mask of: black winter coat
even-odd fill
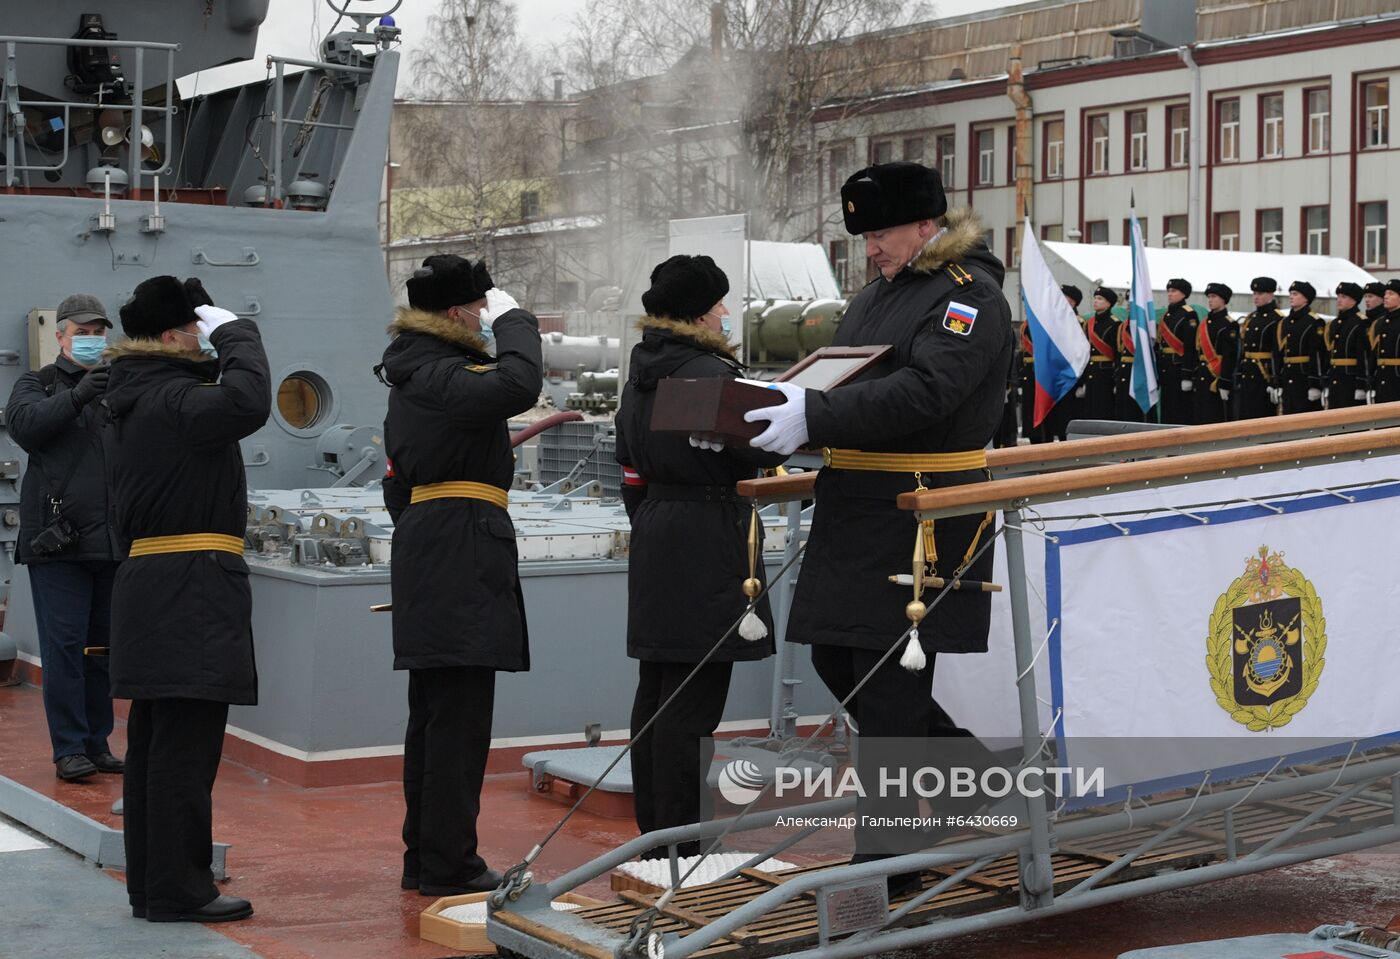
[[[105,417],[98,401],[79,409],[74,402],[70,390],[88,372],[63,354],[48,370],[53,379],[52,396],[46,389],[40,372],[25,373],[17,380],[5,411],[10,434],[29,457],[22,481],[20,519],[16,558],[19,563],[40,563],[56,561],[113,561],[121,556],[111,522],[102,440]],[[34,553],[29,543],[50,521],[49,497],[67,479],[61,514],[79,532],[78,542],[57,554],[41,555]]]
[[[383,437],[395,475],[385,497],[401,505],[404,493],[415,487],[450,481],[467,481],[510,490],[514,469],[507,419],[534,406],[542,384],[542,350],[536,317],[521,309],[510,310],[493,323],[498,356],[490,357],[480,336],[438,314],[402,308],[389,330],[394,335],[377,370],[391,387]],[[474,666],[516,672],[529,668],[526,622],[518,577],[515,531],[507,510],[479,499],[443,498],[403,506],[394,528],[392,575],[394,669]]]
[[[724,337],[697,324],[647,317],[642,320],[643,338],[633,349],[616,421],[617,462],[636,471],[646,483],[644,498],[629,498],[631,541],[628,574],[628,656],[644,661],[697,663],[744,612],[748,602],[741,589],[748,574],[748,533],[752,515],[750,503],[734,498],[737,481],[754,476],[758,467],[779,465],[786,457],[741,445],[729,445],[719,453],[692,447],[685,435],[649,431],[658,381],[671,376],[688,378],[739,377],[743,369],[732,357]],[[711,662],[758,660],[774,652],[773,621],[766,596],[755,609],[769,631],[766,640],[747,641],[734,630]],[[765,582],[762,558],[762,523],[755,577]]]
[[[243,539],[247,522],[246,478],[239,442],[266,424],[271,408],[270,367],[254,322],[241,318],[218,327],[211,336],[218,360],[193,360],[152,340],[130,341],[109,351],[113,369],[103,403],[112,418],[103,440],[117,530],[125,547],[134,539],[196,533],[219,533]],[[112,599],[111,648],[112,695],[131,699],[189,698],[248,705],[257,701],[248,568],[242,556],[217,550],[149,555],[126,559],[117,572]]]
[[[1231,396],[1232,418],[1238,420],[1277,415],[1278,407],[1268,398],[1268,388],[1277,385],[1277,370],[1275,364],[1278,325],[1283,317],[1272,302],[1256,309],[1246,316],[1239,330],[1239,353],[1235,376],[1235,386]]]
[[[1369,337],[1369,321],[1354,307],[1341,312],[1326,326],[1324,338],[1329,354],[1328,392],[1327,405],[1330,410],[1366,404],[1365,393],[1370,383],[1372,358]],[[1360,399],[1355,398],[1358,391],[1364,393]]]
[[[1002,415],[1003,393],[1014,351],[1009,307],[1000,287],[1005,269],[983,244],[981,224],[968,210],[949,214],[947,230],[891,281],[877,277],[852,300],[835,339],[836,345],[892,344],[894,356],[871,378],[824,392],[806,392],[809,445],[883,452],[923,453],[981,451],[991,441]],[[910,588],[889,583],[889,575],[909,572],[917,525],[913,515],[897,508],[896,495],[917,488],[913,474],[827,468],[817,476],[814,517],[787,632],[788,640],[804,643],[887,650],[908,626],[904,608],[912,596]],[[920,627],[920,640],[928,652],[984,652],[988,644],[990,594],[959,591],[947,594]],[[937,575],[952,576],[975,541],[979,547],[994,530],[984,513],[936,521]],[[986,469],[922,475],[928,489],[988,480]],[[994,550],[990,547],[962,574],[971,579],[990,580]],[[977,313],[970,327],[954,322],[947,311],[954,302]]]
[[[1239,351],[1240,325],[1232,318],[1227,309],[1208,313],[1196,329],[1197,366],[1194,372],[1194,388],[1191,393],[1195,424],[1207,424],[1227,421],[1230,417],[1230,403],[1220,394],[1229,392],[1233,389]]]
[[[1156,346],[1162,423],[1191,425],[1195,422],[1194,383],[1198,361],[1197,348],[1199,318],[1194,308],[1184,302],[1169,305],[1160,318]],[[1193,390],[1182,392],[1182,381],[1193,381]]]
[[[1308,307],[1301,310],[1293,310],[1281,320],[1276,329],[1277,343],[1276,367],[1279,371],[1279,385],[1282,390],[1282,413],[1287,414],[1322,410],[1322,399],[1309,400],[1308,390],[1321,390],[1326,384],[1328,354],[1324,339],[1325,321]]]
[[[1092,315],[1085,324],[1091,347],[1091,359],[1082,376],[1086,391],[1080,415],[1085,419],[1098,420],[1113,420],[1115,416],[1116,379],[1118,362],[1117,348],[1119,329],[1122,323],[1111,311]]]

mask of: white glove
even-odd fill
[[[480,313],[480,322],[483,327],[489,328],[494,321],[510,310],[519,308],[518,302],[511,296],[498,288],[493,287],[486,292],[487,306]]]
[[[1087,385],[1080,385],[1075,389],[1074,394],[1075,398],[1082,399],[1086,396],[1087,389]]]
[[[1368,398],[1368,394],[1366,390],[1358,389],[1354,391],[1354,400],[1361,402],[1365,402]]]
[[[1307,392],[1307,400],[1310,402],[1316,402],[1322,399],[1322,390],[1315,388],[1310,388]]]
[[[691,434],[689,437],[689,445],[695,448],[717,452],[721,452],[725,449],[725,444],[722,440],[716,439],[707,439],[703,438],[698,434]]]
[[[212,332],[224,324],[239,319],[234,313],[220,307],[209,305],[196,306],[194,311],[199,318],[196,324],[201,333],[208,337],[212,336]]]
[[[1218,394],[1222,401],[1228,401],[1230,394],[1230,390],[1225,388],[1218,388]]]
[[[770,421],[769,427],[750,441],[751,446],[786,455],[790,454],[807,442],[808,432],[805,415],[806,390],[793,384],[777,382],[764,384],[767,388],[780,391],[786,398],[786,402],[778,405],[751,410],[745,413],[745,422]]]
[[[1281,388],[1275,387],[1268,387],[1267,390],[1269,401],[1273,404],[1278,405],[1281,401]]]
[[[1180,386],[1181,392],[1190,392],[1194,389],[1194,384],[1192,380],[1182,380]]]

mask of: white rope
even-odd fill
[[[1209,517],[1190,512],[1188,510],[1168,505],[1164,508],[1168,511],[1187,517],[1204,525],[1209,524],[1210,520]]]
[[[1182,814],[1173,821],[1180,822],[1186,819],[1190,814],[1210,780],[1211,771],[1207,769],[1201,783],[1187,808]]]
[[[1284,756],[1280,756],[1273,766],[1256,782],[1252,785],[1245,795],[1227,808],[1225,812],[1231,811],[1246,801],[1260,785],[1269,779],[1283,761]]]
[[[1090,514],[1099,519],[1106,524],[1111,526],[1118,530],[1122,535],[1126,536],[1130,535],[1132,531],[1128,528],[1112,520],[1100,513]]]
[[[1262,509],[1273,512],[1275,514],[1282,514],[1286,511],[1283,508],[1248,497],[1241,497],[1244,501]]]
[[[1353,739],[1352,744],[1342,765],[1333,781],[1327,788],[1329,790],[1336,787],[1352,756],[1357,746],[1359,741]]]
[[[1031,661],[1024,670],[1019,673],[1016,678],[1016,684],[1020,685],[1025,678],[1034,668],[1041,654],[1043,653],[1060,622],[1059,617],[1053,619],[1050,627],[1044,639],[1034,654]]]

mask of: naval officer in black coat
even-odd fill
[[[1291,312],[1281,319],[1276,329],[1277,344],[1276,367],[1279,371],[1279,389],[1283,414],[1318,411],[1322,410],[1322,393],[1328,371],[1328,352],[1325,340],[1325,321],[1310,308],[1317,292],[1311,283],[1296,280],[1289,288]]]
[[[269,364],[255,323],[213,306],[199,282],[160,275],[142,282],[119,314],[128,340],[107,352],[112,371],[103,403],[112,421],[104,435],[104,451],[118,537],[131,548],[114,581],[111,620],[112,696],[131,700],[124,788],[124,832],[128,894],[134,915],[153,921],[228,921],[250,917],[253,907],[244,899],[220,895],[212,880],[212,790],[219,765],[229,704],[256,704],[257,682],[251,626],[252,597],[243,550],[247,505],[245,471],[238,442],[266,424],[271,406]]]
[[[648,315],[640,322],[642,339],[633,349],[616,421],[616,458],[628,473],[626,499],[632,526],[628,579],[627,653],[640,664],[631,718],[633,791],[637,824],[642,833],[703,820],[707,788],[701,776],[713,754],[707,743],[721,721],[734,662],[759,660],[773,653],[772,620],[766,596],[755,609],[758,624],[733,632],[644,736],[637,732],[678,689],[705,655],[744,613],[748,602],[742,587],[749,576],[748,536],[754,514],[749,502],[736,499],[735,484],[786,457],[745,447],[649,431],[658,383],[668,377],[734,379],[743,373],[726,334],[728,279],[710,257],[677,255],[656,266],[642,301]],[[755,577],[763,587],[762,522],[757,524]],[[697,843],[683,846],[681,855],[694,854]],[[663,846],[645,855],[663,857]]]
[[[746,413],[749,421],[770,421],[752,445],[786,454],[801,446],[826,447],[829,464],[817,476],[813,523],[787,629],[787,640],[813,645],[813,664],[833,695],[843,700],[906,630],[910,587],[891,584],[890,575],[910,571],[918,523],[895,503],[900,492],[987,481],[985,450],[997,428],[1014,345],[1009,306],[1001,290],[1005,267],[986,248],[982,223],[968,209],[949,212],[939,173],[915,163],[873,165],[852,175],[841,189],[846,230],[863,238],[881,274],[853,298],[836,336],[835,345],[891,345],[894,353],[873,376],[823,393],[779,383],[787,403]],[[930,695],[936,654],[986,652],[990,612],[990,594],[955,590],[929,611],[920,628],[921,656],[908,649],[887,658],[849,705],[862,737],[920,737],[963,734]],[[994,550],[971,559],[993,530],[991,513],[936,520],[928,566],[936,576],[990,580]],[[862,858],[887,847],[885,838],[857,830],[856,845]]]
[[[515,530],[506,509],[514,470],[507,419],[533,407],[542,384],[542,352],[537,319],[494,286],[483,261],[473,264],[453,254],[428,257],[407,283],[409,307],[398,311],[378,374],[391,387],[385,424],[385,449],[394,469],[393,491],[409,495],[390,498],[395,516],[392,572],[394,668],[409,670],[409,718],[405,741],[404,783],[405,799],[403,888],[417,888],[422,895],[443,896],[495,888],[501,877],[478,855],[476,822],[490,741],[496,671],[524,671],[529,665],[526,625],[518,578]],[[488,337],[495,337],[495,357],[489,351]]]
[[[1363,287],[1353,282],[1344,282],[1338,285],[1335,292],[1338,310],[1337,316],[1326,324],[1324,339],[1329,356],[1326,401],[1327,409],[1337,409],[1366,404],[1370,379],[1371,345],[1368,336],[1370,323],[1359,311],[1359,305],[1364,293]]]

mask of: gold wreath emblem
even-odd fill
[[[1282,555],[1261,545],[1256,556],[1247,559],[1245,573],[1234,581],[1217,600],[1209,622],[1206,663],[1217,702],[1234,720],[1254,732],[1282,728],[1304,709],[1316,689],[1325,665],[1326,625],[1321,602],[1313,585],[1300,572],[1284,564]]]
[[[853,213],[855,212],[855,204],[851,201],[847,201],[847,208],[848,212]]]

